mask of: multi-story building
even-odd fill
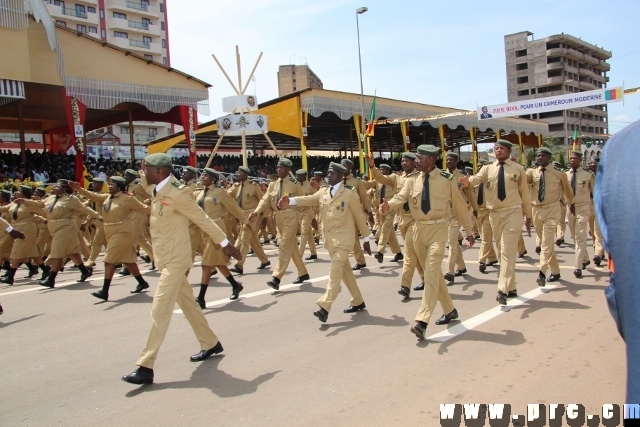
[[[606,61],[612,57],[611,52],[567,34],[553,35],[543,39],[535,40],[531,32],[525,31],[504,36],[508,95],[509,102],[527,99],[532,99],[605,88],[610,78],[606,76],[611,67]],[[544,113],[519,116],[525,118],[541,120],[549,123],[549,132],[565,145],[570,143],[575,129],[579,128],[579,134],[583,139],[588,138],[599,139],[608,133],[608,113],[606,104],[577,109],[552,111]]]
[[[283,96],[293,92],[308,88],[314,88],[323,89],[323,84],[319,77],[306,65],[280,65],[278,72],[278,82],[279,96]]]
[[[54,0],[46,0],[48,10],[56,24],[68,27],[142,56],[149,60],[170,66],[170,55],[166,0],[76,0],[72,1]],[[128,146],[131,131],[135,136],[134,143],[142,144],[171,133],[171,125],[155,122],[135,122],[133,132],[127,122],[110,127],[114,135],[119,138],[122,144]]]

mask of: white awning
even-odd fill
[[[5,79],[0,79],[0,98],[6,98],[25,99],[25,94],[24,83],[20,81],[9,80]]]

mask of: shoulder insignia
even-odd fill
[[[353,186],[346,184],[344,185],[346,189],[352,190],[356,190],[355,189]]]
[[[136,179],[132,182],[135,184],[139,185],[141,184],[141,180],[140,179]]]
[[[181,189],[185,188],[185,185],[180,183],[176,181],[173,181],[172,184],[173,186],[179,188],[177,189]]]
[[[293,178],[289,178],[290,182],[295,183],[293,184],[297,183],[297,180]]]
[[[450,173],[445,171],[440,171],[440,175],[451,181],[452,179],[453,181],[453,174]]]

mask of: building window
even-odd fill
[[[128,39],[128,34],[126,32],[114,31],[114,37],[119,38],[123,38]]]
[[[96,8],[91,6],[87,6],[87,12],[90,13],[96,13]]]
[[[552,70],[548,71],[548,76],[549,78],[554,77],[558,77],[562,76],[562,70]]]
[[[65,7],[64,6],[64,1],[58,0],[54,0],[54,5],[59,6]]]
[[[156,137],[157,135],[157,128],[149,128],[149,136],[152,137]]]
[[[91,33],[97,34],[97,27],[88,27],[88,32]]]
[[[159,11],[162,13],[164,13],[164,3],[159,3]]]
[[[532,89],[531,90],[531,95],[537,94],[536,93],[536,89],[534,88]]]
[[[130,132],[130,128],[127,126],[121,126],[120,129],[120,133],[123,134],[129,134]]]
[[[518,91],[518,96],[525,96],[529,95],[529,90],[527,89],[528,90],[524,90]]]
[[[113,17],[116,18],[123,19],[127,19],[127,18],[126,14],[121,13],[117,12],[113,12]]]
[[[528,76],[524,76],[522,77],[518,77],[517,79],[517,83],[519,84],[528,83],[529,79]]]
[[[100,9],[99,15],[101,19],[104,19],[105,18],[105,14],[103,9]]]
[[[55,23],[58,25],[65,27],[67,26],[65,21],[56,20]]]
[[[86,25],[77,24],[77,31],[83,33],[87,33],[87,29]]]
[[[527,56],[527,50],[525,49],[520,50],[516,51],[516,57],[520,57]]]
[[[143,43],[148,46],[149,45],[150,45],[152,41],[151,37],[145,36],[143,36]]]
[[[165,57],[163,57],[163,65],[167,66],[165,65],[167,65],[167,58]]]
[[[165,22],[163,21],[161,21],[161,30],[165,30]]]
[[[105,29],[101,29],[101,38],[106,39],[107,35],[106,36],[106,31]]]
[[[148,60],[153,61],[153,56],[149,54],[144,54],[144,58]]]
[[[528,68],[528,63],[519,63],[521,64],[516,64],[516,70],[527,70]]]

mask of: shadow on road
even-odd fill
[[[498,333],[485,332],[474,330],[469,330],[441,344],[438,350],[438,354],[441,355],[447,353],[450,346],[458,342],[465,341],[479,341],[512,346],[520,345],[526,342],[524,335],[520,331],[504,330],[504,334]],[[437,341],[422,340],[418,342],[418,346],[423,347],[427,346],[427,344],[437,344]]]
[[[533,299],[528,301],[525,303],[511,308],[511,310],[524,310],[521,316],[521,320],[527,318],[533,313],[541,309],[566,309],[575,310],[579,309],[583,310],[592,308],[591,307],[583,304],[565,301],[549,301]]]
[[[372,326],[395,327],[400,327],[409,325],[405,318],[394,315],[389,319],[377,316],[372,316],[366,311],[361,311],[352,315],[352,319],[351,321],[329,324],[325,324],[320,327],[320,331],[327,331],[334,328],[336,329],[327,334],[327,336],[334,336],[341,332],[360,326]]]
[[[193,372],[189,380],[163,383],[156,383],[146,386],[142,386],[128,392],[125,396],[129,398],[135,397],[143,393],[152,392],[169,389],[207,389],[219,397],[224,398],[230,398],[255,393],[260,385],[270,380],[281,371],[277,371],[260,375],[252,380],[247,380],[236,378],[217,368],[224,355],[218,357],[214,357],[201,363]]]
[[[274,297],[280,297],[291,294],[303,292],[305,293],[309,293],[324,294],[326,289],[315,287],[310,283],[306,283],[301,285],[298,289],[286,290],[274,292]]]
[[[30,316],[20,319],[12,321],[11,321],[7,323],[0,322],[0,329],[10,326],[14,324],[29,320],[43,315],[45,313],[43,313],[39,314]]]
[[[452,300],[464,300],[468,301],[481,299],[482,298],[484,293],[480,291],[474,289],[472,293],[470,295],[466,294],[458,294],[450,293]]]
[[[278,303],[278,301],[273,301],[258,307],[247,305],[245,305],[243,300],[240,299],[235,301],[231,301],[223,306],[209,307],[208,306],[207,310],[215,312],[227,311],[238,312],[243,312],[247,313],[252,312],[261,312],[266,310],[274,305]]]
[[[133,294],[115,301],[103,302],[96,302],[96,304],[107,304],[111,302],[114,303],[105,308],[104,311],[115,309],[127,304],[136,303],[152,303],[153,299],[153,294],[146,292],[138,294]]]

